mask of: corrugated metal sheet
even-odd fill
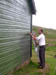
[[[21,64],[25,61],[29,59],[30,57],[30,36],[27,34],[31,31],[30,30],[31,25],[30,27],[31,23],[31,16],[28,5],[27,0],[0,0],[0,75],[3,75],[7,73],[12,69]]]

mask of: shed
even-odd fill
[[[32,45],[31,40],[31,36],[30,38],[29,32],[33,31],[32,30],[32,14],[35,14],[36,12],[34,1],[35,0],[0,0],[0,75],[4,75],[6,74],[11,70],[17,67],[18,66],[19,66],[31,58],[32,54],[32,50],[31,45]]]

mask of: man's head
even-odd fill
[[[43,29],[41,27],[38,31],[39,34],[43,33]]]

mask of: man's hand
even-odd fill
[[[31,37],[35,40],[36,40],[36,37],[34,36]]]

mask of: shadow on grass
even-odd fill
[[[37,74],[41,75],[42,74],[38,72],[38,64],[35,63],[31,61],[30,62],[28,65],[26,65],[20,69],[16,71],[13,75],[37,75]]]
[[[30,61],[29,65],[36,68],[38,67],[38,64],[34,63],[35,62]]]
[[[38,70],[38,64],[34,63],[35,62],[30,61],[28,65],[26,65],[18,70],[17,69],[18,72],[25,69],[25,68],[29,68],[29,69],[33,68],[37,68]]]

